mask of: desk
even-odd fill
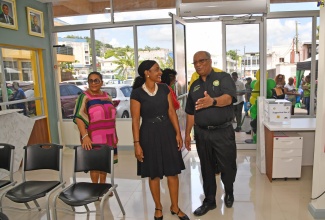
[[[304,166],[313,165],[313,160],[315,140],[316,118],[290,118],[290,124],[286,124],[263,122],[264,126],[265,136],[265,156],[266,174],[270,181],[272,181],[273,154],[273,142],[274,132],[278,131],[282,131],[287,132],[294,131],[303,137],[302,165]]]

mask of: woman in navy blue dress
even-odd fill
[[[171,200],[171,205],[170,210],[172,214],[176,214],[181,219],[185,220],[190,219],[178,208],[178,197],[179,185],[178,174],[185,168],[181,153],[181,149],[183,144],[177,117],[173,104],[169,89],[166,84],[160,84],[162,72],[158,64],[152,60],[146,60],[141,63],[138,69],[139,76],[135,80],[130,102],[131,106],[132,127],[134,142],[135,155],[137,159],[137,172],[142,178],[149,177],[149,186],[156,206],[155,211],[154,219],[163,219],[162,206],[160,199],[160,179],[167,175],[168,184]],[[140,127],[140,116],[142,120]]]

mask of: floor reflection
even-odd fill
[[[216,198],[217,204],[217,208],[200,217],[196,217],[192,213],[202,202],[204,197],[200,172],[200,162],[194,145],[191,150],[184,159],[186,168],[179,177],[180,178],[179,207],[192,219],[209,220],[213,219],[238,220],[313,220],[307,208],[310,201],[311,191],[312,167],[303,167],[301,180],[277,180],[270,183],[266,176],[260,173],[256,166],[256,150],[238,150],[237,163],[238,168],[234,190],[235,201],[233,207],[229,209],[225,207],[223,202],[224,190],[220,175],[216,175],[217,187],[218,185]],[[132,151],[119,151],[119,163],[115,165],[115,179],[118,186],[117,190],[126,212],[126,216],[123,216],[116,200],[114,196],[110,198],[105,211],[105,219],[113,219],[142,220],[153,219],[154,210],[154,206],[148,185],[147,179],[142,179],[136,176],[136,160]],[[177,217],[171,215],[169,211],[170,203],[169,194],[166,177],[161,182],[161,197],[163,208],[164,219],[177,219]],[[11,220],[32,219],[46,219],[45,211],[32,213],[11,211],[5,209],[4,211]],[[64,155],[64,179],[69,183],[71,182],[72,166],[72,150],[65,148]],[[85,215],[74,215],[59,211],[58,216],[60,220],[81,219],[98,219],[95,214]],[[89,174],[82,173],[77,177],[89,182]],[[4,197],[4,205],[13,205],[21,208],[21,204],[14,204]],[[99,209],[99,202],[90,206],[91,210]],[[19,183],[21,177],[20,172],[16,172],[14,176]],[[36,176],[32,174],[27,178],[32,178]],[[44,200],[40,200],[41,204],[44,204]],[[59,203],[59,207],[65,204]]]

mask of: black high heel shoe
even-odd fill
[[[154,216],[154,220],[163,220],[163,215],[159,217]],[[162,209],[155,208],[155,210],[162,212]]]
[[[184,213],[184,216],[180,216],[177,214],[179,214],[181,210],[179,208],[177,213],[176,213],[172,210],[170,210],[171,214],[174,215],[176,214],[180,220],[190,220],[188,216]]]

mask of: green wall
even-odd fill
[[[16,46],[21,46],[34,48],[43,49],[44,73],[46,92],[47,95],[49,119],[48,118],[50,130],[52,142],[59,143],[58,124],[58,118],[56,97],[55,90],[55,79],[54,75],[51,49],[50,28],[50,22],[48,18],[48,14],[47,4],[41,3],[35,0],[16,0],[16,5],[18,25],[18,30],[14,30],[0,27],[0,44],[4,44]],[[32,36],[28,34],[27,13],[26,6],[43,12],[45,37],[43,38]]]

